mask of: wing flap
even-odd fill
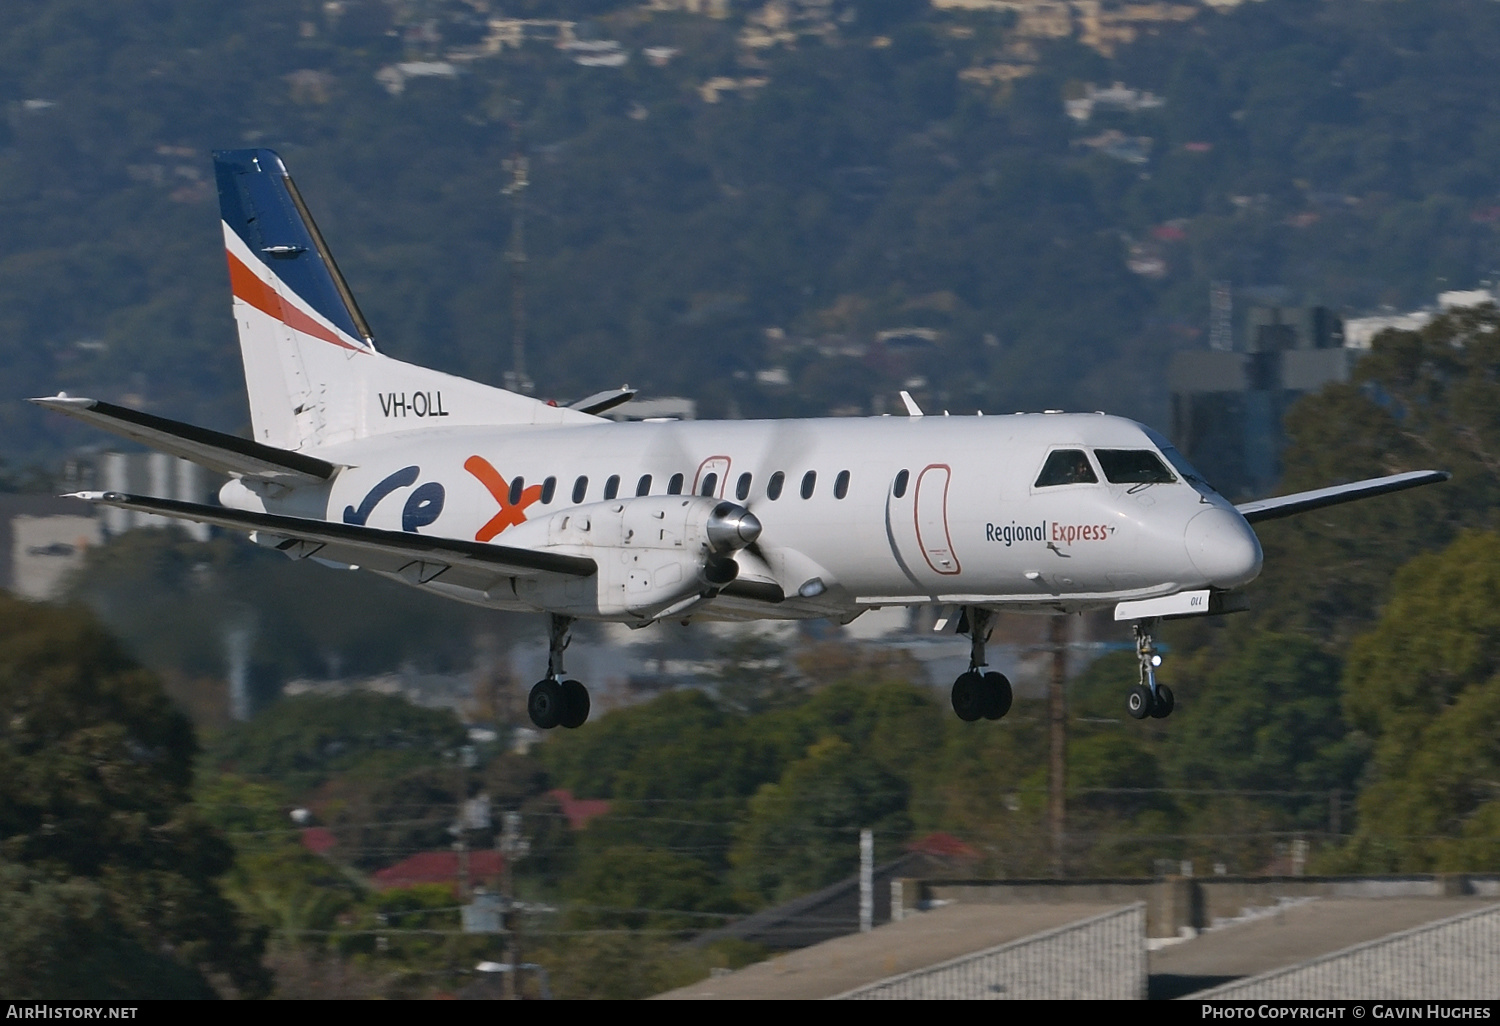
[[[82,492],[73,496],[106,505],[210,524],[235,530],[262,532],[286,540],[276,546],[295,555],[361,565],[384,571],[416,574],[418,581],[432,580],[449,569],[478,573],[491,581],[497,576],[537,576],[545,573],[584,578],[597,572],[597,564],[591,558],[351,525],[111,492]]]
[[[321,483],[329,479],[338,468],[333,464],[311,456],[89,398],[60,396],[31,399],[34,404],[69,416],[157,450],[186,459],[220,473],[269,481],[290,486]]]
[[[1424,470],[1403,473],[1241,504],[1235,508],[1250,524],[1281,518],[1317,509],[1448,480],[1452,475],[1445,471]]]

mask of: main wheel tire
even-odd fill
[[[952,687],[951,698],[953,709],[960,719],[966,722],[973,722],[984,716],[986,687],[980,674],[971,670],[959,676]]]
[[[576,680],[566,680],[561,685],[563,711],[559,721],[561,726],[568,729],[574,729],[580,726],[587,720],[590,710],[590,696],[585,686]]]
[[[1154,718],[1164,719],[1171,715],[1175,707],[1175,699],[1170,687],[1158,683],[1155,704],[1154,702],[1149,714]]]
[[[528,713],[533,723],[540,729],[547,730],[552,729],[560,724],[566,705],[562,686],[556,680],[546,679],[537,683],[531,691],[528,700]]]
[[[1004,717],[1010,709],[1013,702],[1013,691],[1010,683],[1004,675],[996,672],[990,672],[983,675],[984,693],[983,717],[988,720],[998,720]]]
[[[1139,720],[1146,718],[1151,714],[1153,703],[1150,691],[1145,685],[1137,685],[1130,690],[1127,699],[1127,710],[1132,718]]]

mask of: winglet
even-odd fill
[[[899,394],[905,406],[907,412],[910,417],[920,417],[924,416],[923,412],[908,391],[902,390]]]

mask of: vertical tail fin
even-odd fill
[[[376,434],[420,428],[436,417],[442,426],[593,422],[588,415],[554,407],[523,396],[390,359],[378,354],[368,325],[281,159],[271,150],[216,151],[214,157],[229,272],[255,440],[284,449],[312,448]]]

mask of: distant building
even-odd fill
[[[104,490],[198,503],[206,502],[215,485],[212,475],[197,464],[162,453],[139,453],[107,452],[99,455],[94,476]],[[138,527],[160,528],[175,525],[196,541],[208,541],[211,531],[208,525],[106,506],[100,511],[108,535],[116,536]]]
[[[1096,109],[1108,109],[1132,113],[1159,108],[1164,105],[1164,100],[1147,91],[1140,91],[1126,87],[1123,83],[1115,82],[1112,86],[1102,89],[1091,83],[1085,83],[1085,96],[1065,101],[1066,114],[1079,122],[1088,122]]]
[[[393,96],[401,95],[405,90],[407,80],[415,78],[456,78],[458,74],[457,66],[445,61],[413,61],[384,66],[375,73],[375,79]]]
[[[1369,350],[1375,336],[1387,329],[1418,331],[1430,323],[1437,314],[1496,302],[1496,297],[1489,288],[1441,292],[1437,298],[1437,309],[1429,308],[1403,313],[1389,313],[1349,319],[1345,322],[1345,345],[1353,349]]]
[[[1233,498],[1262,495],[1279,481],[1284,437],[1281,423],[1288,408],[1300,396],[1330,383],[1347,381],[1359,351],[1346,347],[1343,321],[1331,310],[1322,306],[1296,307],[1257,306],[1249,309],[1233,351],[1186,350],[1175,355],[1169,367],[1173,441],[1218,489]]]
[[[82,566],[88,549],[103,542],[102,525],[92,504],[82,500],[36,495],[0,495],[0,587],[17,596],[42,601],[58,598],[66,584],[68,575]]]
[[[696,401],[689,398],[679,397],[661,397],[659,398],[637,398],[607,411],[601,416],[620,422],[652,421],[657,420],[696,420]]]

